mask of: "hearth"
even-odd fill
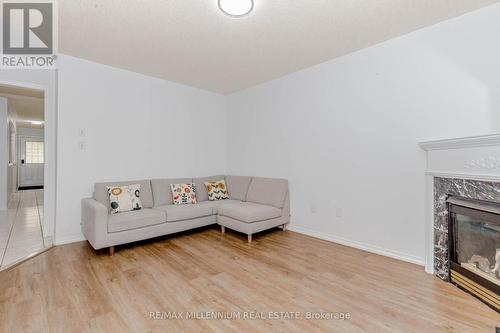
[[[449,196],[446,201],[449,214],[448,233],[449,238],[448,245],[450,281],[478,298],[500,313],[500,204],[498,203],[455,196]]]

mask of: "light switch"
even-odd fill
[[[79,137],[83,138],[86,137],[86,130],[84,128],[80,128],[78,132]]]

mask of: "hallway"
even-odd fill
[[[44,200],[43,195],[43,190],[30,190],[26,191],[20,191],[13,194],[7,211],[0,211],[0,270],[41,250],[50,245],[43,237],[42,227],[43,223],[43,204]]]

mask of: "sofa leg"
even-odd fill
[[[115,250],[114,246],[110,246],[109,249],[109,256],[113,256],[114,254],[114,250]]]
[[[252,236],[250,233],[248,236],[248,243],[251,243],[252,241]]]
[[[285,231],[286,231],[286,224],[283,224],[282,226],[282,230]]]
[[[225,233],[225,227],[221,225],[221,232],[224,233]]]

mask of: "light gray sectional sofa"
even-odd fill
[[[114,252],[114,246],[174,233],[218,223],[224,233],[226,227],[248,235],[248,242],[252,242],[252,235],[261,231],[282,225],[284,231],[290,219],[290,208],[288,184],[287,180],[255,177],[231,176],[220,175],[206,178],[159,179],[119,182],[95,183],[93,198],[86,198],[82,200],[82,232],[94,249],[109,248],[111,256]],[[143,209],[135,211],[110,214],[110,203],[106,186],[121,186],[140,183]],[[170,184],[195,183],[197,204],[173,205]],[[216,201],[208,201],[208,194],[204,183],[208,181],[216,181],[224,179],[229,193],[229,199]]]

